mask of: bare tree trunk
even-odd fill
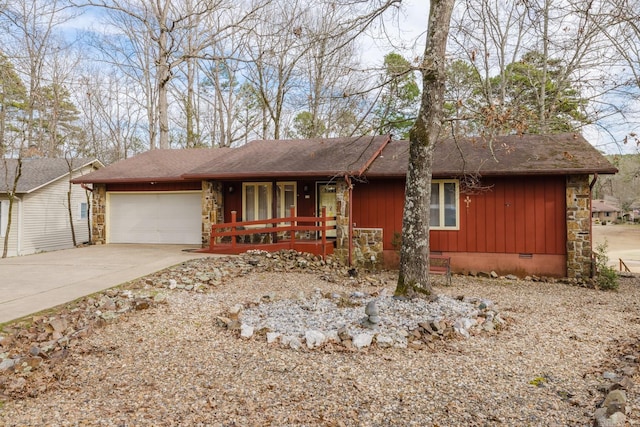
[[[413,296],[417,294],[429,295],[431,291],[429,276],[429,235],[431,180],[433,149],[441,129],[446,75],[445,70],[445,54],[449,28],[454,0],[431,0],[426,46],[422,66],[423,90],[420,111],[416,121],[410,132],[410,153],[405,192],[405,204],[403,216],[403,232],[400,258],[400,270],[395,294],[399,296]]]
[[[9,201],[7,216],[7,225],[4,238],[3,247],[2,258],[6,258],[8,254],[8,247],[12,221],[12,213],[19,181],[22,174],[22,150],[19,150],[19,154],[17,160],[15,173],[11,188],[7,190],[6,194],[7,194]],[[8,176],[8,164],[5,159],[5,172],[7,178]]]
[[[77,246],[77,242],[74,223],[73,222],[72,196],[72,184],[70,180],[71,178],[70,176],[69,182],[69,186],[67,194],[67,207],[70,224],[70,228],[72,239],[73,246],[75,247]]]

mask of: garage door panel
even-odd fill
[[[145,243],[168,244],[201,244],[201,201],[199,193],[148,193],[146,194],[110,194],[109,213],[109,243]]]

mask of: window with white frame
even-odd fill
[[[88,219],[89,211],[88,206],[89,206],[87,202],[82,202],[78,204],[78,219],[80,220],[84,220]]]
[[[430,229],[459,229],[459,182],[456,180],[433,180],[431,186],[430,215]]]
[[[274,193],[272,183],[258,182],[248,182],[243,184],[243,220],[247,221],[251,221],[267,219],[274,217],[272,211]],[[284,218],[290,216],[290,208],[294,206],[294,213],[296,212],[297,186],[295,182],[277,182],[275,186],[276,207],[275,218]]]
[[[243,183],[243,219],[246,221],[262,220],[271,218],[272,212],[271,208],[272,188],[271,183]]]
[[[278,182],[276,187],[277,195],[276,197],[277,201],[277,214],[276,212],[278,218],[284,218],[290,216],[290,208],[294,206],[294,216],[296,213],[296,192],[297,190],[295,182]]]

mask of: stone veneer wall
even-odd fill
[[[338,180],[336,183],[336,247],[334,253],[337,259],[338,259],[346,265],[348,263],[349,247],[349,224],[350,220],[349,213],[349,188],[347,184],[344,180]]]
[[[96,245],[101,244],[106,244],[106,184],[94,184],[92,194],[92,205],[91,212],[92,218],[91,227],[91,243]]]
[[[579,278],[585,279],[591,277],[592,271],[592,253],[590,203],[591,194],[588,175],[572,175],[567,177],[566,190],[566,208],[567,212],[566,216],[567,234],[567,276],[570,278]]]
[[[223,187],[221,182],[206,181],[202,181],[202,246],[206,247],[210,244],[211,229],[211,225],[224,222],[223,200]]]
[[[373,270],[377,269],[383,262],[383,228],[353,228],[353,261],[354,265],[361,266]]]

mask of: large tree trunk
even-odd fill
[[[415,123],[410,132],[410,153],[405,192],[405,204],[403,216],[402,244],[400,258],[400,270],[395,294],[399,296],[413,296],[417,294],[429,295],[432,291],[429,279],[429,234],[431,179],[433,149],[440,133],[443,110],[445,82],[445,52],[454,0],[431,0],[426,47],[422,66],[423,88],[420,111]]]

